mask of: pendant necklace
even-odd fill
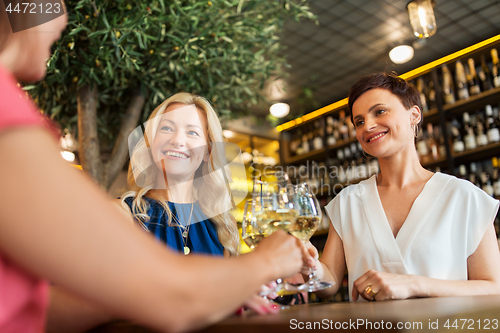
[[[190,249],[187,245],[187,241],[189,233],[190,225],[191,225],[191,221],[193,210],[194,202],[193,204],[192,202],[190,215],[185,227],[181,224],[177,217],[173,216],[175,217],[179,226],[182,230],[182,237],[184,248],[184,255],[188,255],[190,253]]]

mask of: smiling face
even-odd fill
[[[376,88],[364,92],[354,103],[352,107],[352,113],[356,130],[356,136],[364,151],[373,156],[378,157],[387,157],[412,147],[414,150],[414,134],[412,126],[415,126],[420,120],[420,112],[419,107],[415,106],[408,110],[403,105],[398,97],[386,89]]]
[[[154,160],[159,170],[158,181],[164,183],[164,175],[168,176],[167,183],[170,184],[192,180],[196,171],[203,161],[207,161],[209,157],[207,143],[207,121],[204,112],[198,109],[193,105],[188,105],[177,103],[169,105],[161,116],[159,122],[151,149]]]

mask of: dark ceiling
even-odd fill
[[[281,82],[282,87],[282,97],[279,90],[274,90],[275,100],[286,101],[291,105],[291,115],[295,117],[301,113],[313,111],[319,107],[328,105],[347,96],[349,88],[361,75],[377,71],[394,71],[401,74],[439,58],[496,35],[500,33],[500,0],[437,0],[434,8],[437,26],[437,33],[426,40],[420,40],[413,35],[406,7],[408,1],[390,0],[310,0],[310,10],[318,16],[319,25],[311,21],[287,22],[283,42],[287,48],[285,53],[291,66],[288,77]],[[387,55],[391,48],[400,44],[414,45],[415,57],[406,64],[394,65]],[[305,88],[312,89],[318,107],[306,103],[298,104]],[[262,107],[257,112],[262,115],[268,114],[268,108]]]

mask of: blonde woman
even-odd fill
[[[205,98],[187,93],[178,93],[169,98],[156,108],[144,126],[144,134],[132,150],[128,176],[128,184],[131,190],[123,195],[121,201],[124,208],[132,213],[135,219],[141,226],[170,247],[186,255],[192,253],[202,253],[214,255],[236,255],[239,242],[236,224],[229,211],[234,207],[229,187],[230,177],[225,156],[222,130],[218,117],[210,104]]]

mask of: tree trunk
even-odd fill
[[[97,89],[95,85],[92,89],[90,86],[84,86],[78,90],[77,103],[78,120],[79,156],[82,167],[97,183],[102,184],[103,176],[103,165],[101,159],[97,127]]]
[[[123,167],[129,154],[128,145],[128,137],[132,131],[137,125],[140,116],[146,99],[139,93],[133,97],[128,108],[122,124],[121,125],[120,131],[116,139],[114,147],[109,160],[106,165],[103,183],[101,184],[107,189],[109,189]]]

